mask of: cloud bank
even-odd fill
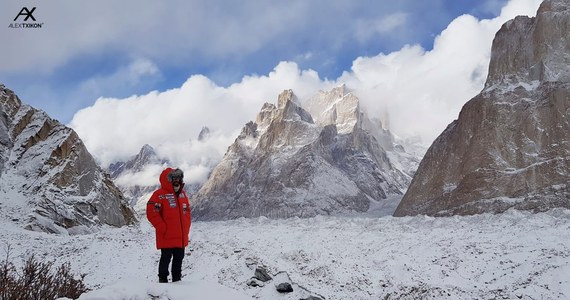
[[[211,80],[201,75],[193,75],[179,88],[161,92],[155,91],[148,94],[121,99],[99,98],[93,106],[77,111],[70,124],[82,138],[90,151],[97,157],[104,166],[116,160],[123,160],[137,153],[144,144],[149,144],[162,154],[172,158],[187,157],[179,162],[192,160],[192,157],[199,157],[208,153],[212,149],[205,148],[197,153],[188,153],[188,142],[197,139],[199,132],[203,126],[207,126],[215,131],[214,136],[225,137],[221,139],[210,139],[222,153],[237,135],[245,123],[256,118],[256,114],[265,102],[276,102],[277,96],[283,89],[293,88],[299,97],[307,97],[328,84],[319,78],[315,71],[300,71],[295,63],[283,62],[276,66],[274,71],[265,76],[245,76],[242,81],[226,88],[218,86]]]
[[[368,57],[359,57],[354,60],[351,68],[334,80],[322,79],[316,71],[300,69],[297,63],[282,60],[268,75],[250,75],[227,87],[219,86],[203,75],[192,75],[181,87],[161,92],[154,91],[145,95],[137,95],[122,99],[100,98],[91,106],[77,112],[70,124],[82,138],[89,149],[104,166],[118,160],[125,160],[137,153],[144,144],[150,144],[162,155],[169,157],[201,180],[205,180],[204,160],[219,160],[247,121],[253,120],[264,102],[275,103],[279,93],[285,89],[292,89],[300,99],[308,98],[320,90],[328,90],[343,83],[359,97],[371,115],[383,119],[393,133],[402,136],[420,136],[425,144],[429,145],[446,126],[456,118],[463,104],[478,93],[483,87],[487,74],[492,39],[502,24],[517,15],[534,15],[541,1],[535,0],[512,0],[502,10],[497,19],[479,20],[469,15],[460,16],[451,22],[445,30],[435,37],[433,50],[427,51],[419,45],[408,45],[395,52]],[[214,137],[202,144],[195,141],[202,126],[208,126],[215,131]],[[137,74],[142,70],[143,74],[159,72],[151,61],[142,61]],[[397,14],[387,21],[392,26],[398,26],[407,20],[404,14]],[[362,30],[362,39],[371,33]]]
[[[414,8],[431,8],[439,15],[444,10],[438,2],[419,4],[414,0],[403,0],[394,2],[362,3],[355,1],[334,1],[320,0],[307,2],[303,0],[279,1],[210,1],[180,0],[164,1],[130,0],[117,1],[111,0],[89,1],[52,0],[36,4],[35,17],[44,24],[41,31],[10,30],[4,26],[0,27],[0,35],[15,43],[8,43],[0,49],[0,55],[4,60],[0,67],[0,73],[8,71],[15,72],[27,71],[48,72],[80,56],[99,53],[124,54],[126,49],[137,56],[146,57],[160,64],[171,65],[190,60],[215,62],[228,58],[239,58],[269,47],[283,55],[296,51],[310,44],[315,47],[335,44],[340,47],[338,36],[349,41],[355,30],[365,30],[360,25],[367,24],[375,26],[358,37],[362,41],[377,38],[376,33],[398,35],[389,31],[404,23],[406,18],[399,11]],[[1,8],[1,20],[8,22],[14,18],[23,6],[31,3],[16,1],[5,1]],[[308,28],[319,30],[319,39],[310,39]],[[296,37],[304,39],[305,44],[288,43]],[[355,24],[354,28],[344,24]],[[37,49],[41,44],[41,52]]]
[[[45,111],[51,116],[68,123],[77,110],[91,105],[99,97],[125,98],[133,94],[145,94],[153,90],[163,90],[180,87],[190,74],[202,74],[223,87],[241,81],[244,74],[267,74],[281,61],[294,61],[302,70],[317,69],[321,78],[336,78],[351,66],[353,59],[362,55],[373,56],[380,52],[389,53],[399,49],[406,44],[418,44],[428,49],[432,48],[433,36],[447,26],[453,16],[467,12],[477,15],[496,15],[505,0],[462,1],[450,0],[349,1],[341,0],[318,0],[260,1],[256,0],[226,1],[177,0],[165,1],[141,0],[113,0],[83,1],[52,0],[45,2],[0,1],[0,20],[10,22],[24,6],[36,6],[34,17],[45,26],[38,30],[16,30],[0,25],[0,34],[5,42],[0,49],[0,81],[15,91],[26,102]]]

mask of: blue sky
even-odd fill
[[[68,123],[76,111],[93,103],[99,97],[122,97],[178,87],[193,74],[203,74],[219,85],[224,86],[240,81],[244,75],[269,73],[280,61],[294,61],[303,69],[317,70],[321,78],[336,78],[351,67],[353,60],[360,56],[369,56],[396,51],[406,44],[419,44],[428,50],[432,48],[434,36],[440,33],[453,19],[462,14],[470,14],[478,18],[491,18],[498,15],[506,0],[476,1],[468,0],[336,1],[158,1],[73,1],[68,0],[34,1],[6,0],[1,2],[0,19],[4,23],[0,31],[4,41],[0,54],[4,61],[0,67],[0,81],[17,92],[24,101],[47,112],[64,123]],[[34,16],[45,25],[40,29],[11,29],[7,27],[23,6],[36,8]],[[151,63],[154,68],[133,78],[124,78],[128,69],[136,60]]]
[[[208,171],[203,164],[204,160],[219,159],[247,121],[253,120],[264,102],[274,102],[282,89],[292,89],[303,100],[320,91],[344,84],[358,96],[371,117],[380,118],[388,129],[402,137],[418,136],[427,146],[456,117],[464,103],[481,91],[486,78],[493,37],[504,22],[518,15],[534,16],[541,0],[433,0],[365,1],[347,0],[233,1],[63,0],[37,1],[7,0],[0,2],[0,34],[2,38],[0,49],[0,82],[16,92],[24,102],[42,110],[76,130],[90,151],[103,166],[115,161],[127,159],[148,143],[168,157],[180,159],[177,164],[195,170],[195,177],[203,180]],[[37,7],[33,14],[42,29],[8,28],[22,7]],[[203,125],[212,128],[215,137],[205,145],[193,142]]]

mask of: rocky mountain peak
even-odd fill
[[[130,172],[139,172],[143,170],[148,164],[155,163],[162,163],[162,161],[157,155],[153,147],[145,143],[141,148],[137,154],[127,162],[121,162],[123,161],[113,163],[109,166],[108,171],[112,179],[116,179],[127,170]]]
[[[355,127],[361,127],[361,112],[359,99],[348,90],[344,84],[329,91],[321,91],[307,102],[307,110],[314,118],[316,123],[322,126],[331,125],[335,125],[339,133],[348,133],[353,131]]]
[[[239,136],[238,135],[238,139],[244,139],[250,137],[255,139],[258,135],[258,127],[257,123],[250,121],[243,127],[241,132]]]
[[[392,165],[389,156],[373,135],[360,127],[355,126],[360,115],[357,99],[342,86],[331,91],[322,93],[313,99],[322,100],[321,105],[336,107],[339,112],[350,111],[354,121],[351,129],[340,132],[337,128],[346,124],[348,117],[341,116],[326,122],[315,123],[311,114],[301,106],[300,102],[291,90],[286,90],[278,96],[277,105],[265,103],[254,122],[248,122],[236,140],[228,149],[222,160],[213,170],[208,180],[193,198],[193,217],[209,220],[264,216],[278,218],[297,216],[308,217],[320,214],[335,214],[343,212],[365,212],[372,202],[381,202],[389,196],[402,194],[411,177]],[[316,111],[317,106],[308,101],[307,105],[313,105]],[[394,154],[393,159],[400,156]]]
[[[22,104],[21,100],[14,94],[11,90],[7,89],[5,85],[0,83],[0,96],[2,100],[2,104],[4,112],[7,116],[12,117],[13,117],[20,108]]]
[[[143,146],[137,155],[137,158],[139,158],[142,160],[146,160],[156,157],[156,153],[153,147],[148,144],[144,144]]]
[[[484,90],[464,105],[457,120],[451,123],[433,143],[422,160],[409,188],[395,212],[396,216],[420,214],[437,215],[470,214],[489,212],[497,213],[512,208],[536,211],[543,211],[555,207],[570,207],[570,80],[570,2],[566,0],[545,0],[540,7],[536,18],[518,17],[502,26],[493,42],[489,76]]]
[[[260,129],[264,129],[268,127],[271,121],[274,119],[277,112],[277,107],[273,104],[268,103],[264,103],[264,104],[261,109],[256,118],[255,122],[257,126],[259,126]]]
[[[330,94],[334,94],[335,96],[335,98],[340,98],[344,96],[349,93],[349,92],[345,84],[344,83],[332,89],[329,93]],[[323,92],[326,93],[328,92]]]
[[[158,181],[153,180],[151,185],[142,185],[139,183],[134,184],[124,178],[136,178],[135,173],[148,174],[150,168],[156,166],[153,170],[159,173],[162,169],[162,166],[168,165],[169,161],[165,158],[159,157],[154,148],[148,144],[144,144],[141,148],[138,153],[125,162],[121,161],[113,163],[109,166],[108,171],[111,177],[115,181],[129,203],[132,206],[139,212],[142,204],[138,203],[141,197],[145,197],[159,186]],[[155,177],[158,178],[158,173]]]
[[[29,229],[58,233],[70,232],[75,233],[88,231],[93,227],[103,224],[121,226],[137,222],[132,210],[106,173],[101,170],[76,133],[50,117],[44,112],[25,104],[10,90],[0,84],[0,191],[14,191],[29,200],[25,206],[14,205],[14,200],[1,196],[2,208]]]
[[[283,91],[278,97],[277,106],[278,109],[284,109],[288,102],[293,102],[294,104],[298,104],[298,99],[291,89]]]
[[[292,90],[285,90],[278,96],[277,113],[276,117],[279,121],[290,120],[299,120],[310,123],[314,123],[313,122],[311,115],[301,107],[301,105],[297,97]]]
[[[540,5],[536,17],[517,16],[516,18],[505,23],[497,33],[493,42],[489,73],[485,87],[489,88],[497,84],[517,84],[520,82],[529,84],[535,81],[540,82],[570,82],[570,56],[568,52],[570,40],[570,27],[568,3],[566,0],[546,0]]]
[[[198,136],[198,141],[203,141],[207,140],[210,136],[211,134],[210,130],[207,126],[203,126]]]

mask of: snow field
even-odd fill
[[[74,272],[87,274],[85,281],[94,291],[84,294],[80,299],[188,299],[188,294],[207,299],[247,299],[251,297],[261,299],[299,299],[311,295],[334,299],[570,299],[570,210],[555,209],[548,212],[535,214],[513,210],[500,215],[485,214],[476,216],[437,218],[423,216],[396,218],[317,217],[308,219],[269,220],[263,217],[220,222],[194,222],[191,231],[191,247],[187,248],[183,268],[184,279],[181,283],[158,284],[155,276],[160,252],[154,248],[154,231],[145,220],[137,227],[108,228],[89,235],[62,236],[26,231],[5,220],[0,235],[4,249],[9,243],[14,263],[22,263],[18,258],[33,254],[42,259],[70,263]],[[251,287],[246,284],[257,266],[264,266],[275,279],[266,283],[264,287]],[[274,286],[288,279],[293,284],[294,292],[290,294],[277,294]]]

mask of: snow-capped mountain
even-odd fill
[[[137,202],[146,202],[154,190],[159,188],[158,176],[164,167],[169,166],[169,161],[165,158],[159,157],[152,146],[144,144],[139,153],[126,162],[117,162],[110,165],[108,171],[112,178],[116,183],[120,190],[124,193],[125,197],[135,209],[140,209],[144,208]],[[132,178],[138,174],[143,174],[149,172],[154,174],[154,179],[149,182],[142,182]],[[144,201],[138,201],[142,199],[147,199]]]
[[[344,85],[327,92],[322,92],[305,102],[305,110],[291,89],[279,94],[277,105],[265,103],[258,114],[255,122],[247,123],[235,141],[228,149],[223,159],[214,169],[209,178],[193,199],[193,218],[207,220],[265,216],[273,218],[304,217],[352,212],[366,212],[373,203],[380,203],[390,196],[402,195],[414,175],[395,166],[413,163],[414,159],[393,164],[392,159],[409,157],[401,146],[395,147],[390,133],[379,126],[379,122],[371,122],[363,111],[357,99]]]
[[[113,163],[109,166],[108,171],[112,179],[114,179],[118,177],[127,171],[136,172],[141,172],[147,165],[152,164],[164,164],[168,163],[168,160],[163,158],[159,158],[152,146],[145,144],[141,149],[138,154],[133,157],[132,159],[126,162],[119,162]]]
[[[137,222],[132,209],[106,173],[99,167],[76,133],[56,120],[50,118],[47,114],[24,103],[10,90],[0,84],[0,204],[0,218],[9,218],[27,229],[58,233],[79,233],[89,231],[95,226],[105,224],[113,226],[121,226]],[[24,198],[26,201],[15,200]]]
[[[494,39],[488,77],[484,90],[465,104],[457,120],[450,124],[432,145],[424,157],[406,194],[395,212],[396,216],[420,214],[439,215],[501,212],[511,207],[528,210],[541,211],[554,207],[570,207],[570,3],[566,0],[546,0],[539,6],[536,19],[520,16],[504,24]]]
[[[158,154],[152,146],[145,144],[138,153],[129,160],[125,162],[117,162],[113,163],[108,167],[108,171],[114,181],[137,212],[142,212],[145,210],[147,201],[155,190],[159,187],[159,176],[163,169],[167,167],[184,167],[172,163],[175,159]],[[195,193],[202,185],[194,181],[186,180],[185,187],[186,192],[191,195]],[[205,142],[210,136],[210,130],[207,126],[203,126],[199,134],[197,141],[199,143]],[[210,170],[214,168],[215,162],[205,159],[200,162]],[[186,179],[190,179],[190,175],[186,174]]]

